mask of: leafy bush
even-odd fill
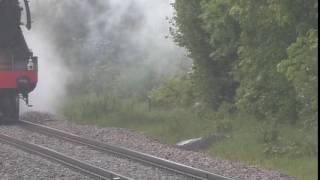
[[[190,107],[195,101],[195,97],[196,97],[193,84],[191,79],[189,75],[183,75],[181,76],[176,76],[172,78],[164,80],[160,85],[158,88],[154,89],[150,92],[150,96],[151,100],[153,106],[170,108],[178,106],[179,107]]]

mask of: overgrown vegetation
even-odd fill
[[[261,120],[265,119],[272,120],[276,123],[303,123],[312,127],[317,126],[317,121],[318,55],[317,49],[318,45],[318,1],[313,0],[306,2],[301,0],[289,1],[284,1],[224,0],[177,0],[174,5],[176,13],[173,23],[176,27],[172,31],[176,41],[182,46],[188,49],[191,57],[194,61],[193,78],[197,80],[195,86],[201,89],[199,98],[204,98],[215,110],[224,102],[232,102],[239,111],[248,113]]]
[[[310,180],[317,178],[317,155],[318,151],[317,142],[317,134],[304,131],[300,127],[283,125],[274,128],[274,124],[268,124],[257,121],[254,117],[246,115],[241,115],[233,111],[230,105],[226,104],[221,107],[218,112],[211,111],[204,109],[200,106],[187,109],[183,108],[159,109],[150,108],[147,102],[143,103],[136,101],[115,101],[111,98],[89,96],[85,98],[74,100],[66,105],[62,112],[68,119],[78,123],[89,124],[95,124],[101,126],[105,126],[120,127],[132,129],[165,143],[174,144],[178,142],[189,138],[202,137],[208,136],[214,133],[221,133],[228,137],[227,139],[211,146],[207,151],[208,154],[234,160],[238,160],[246,164],[280,171],[285,174],[293,176],[299,179]]]
[[[125,64],[110,63],[97,60],[97,64],[92,65],[88,73],[84,73],[69,86],[70,97],[61,112],[70,119],[88,123],[130,128],[140,131],[167,143],[175,143],[184,139],[209,135],[217,132],[227,134],[230,138],[209,148],[208,153],[231,159],[240,160],[249,164],[278,170],[301,179],[317,179],[318,136],[318,1],[286,0],[279,1],[235,0],[176,0],[173,6],[176,11],[171,23],[171,33],[176,43],[187,50],[189,57],[194,61],[191,72],[184,63],[176,74],[157,76],[151,64],[137,64],[133,63],[136,58]],[[173,59],[178,57],[182,56],[169,56]]]

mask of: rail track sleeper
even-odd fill
[[[25,121],[21,121],[21,125],[29,129],[37,131],[42,133],[60,138],[66,140],[76,143],[84,145],[103,151],[115,154],[144,163],[149,164],[154,166],[181,174],[189,176],[197,179],[208,180],[232,180],[232,179],[215,174],[202,170],[181,164],[175,162],[160,158],[147,154],[131,150],[126,148],[110,145],[96,141],[91,139],[85,138],[69,133],[64,132],[60,130],[45,126]]]
[[[69,167],[83,173],[92,177],[101,179],[122,180],[133,180],[133,179],[120,175],[111,171],[106,170],[86,163],[80,161],[66,156],[62,154],[44,147],[37,145],[29,143],[24,142],[20,140],[1,134],[0,135],[0,141],[4,142],[5,143],[16,147],[23,150],[43,157],[52,160]]]

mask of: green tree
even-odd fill
[[[313,29],[304,36],[298,36],[297,41],[290,46],[287,51],[289,56],[287,59],[281,61],[278,66],[278,70],[286,75],[287,79],[292,83],[297,94],[296,98],[300,102],[302,106],[299,113],[301,119],[306,119],[307,125],[316,125],[315,122],[317,123],[318,107],[318,31]]]
[[[317,69],[315,69],[317,62],[316,40],[319,39],[316,35],[318,27],[318,2],[314,0],[307,1],[299,0],[286,0],[280,1],[272,0],[177,0],[174,5],[176,12],[174,23],[175,28],[173,32],[176,41],[182,46],[189,50],[190,56],[194,61],[194,70],[193,79],[197,82],[196,86],[200,96],[212,103],[214,108],[218,107],[225,101],[234,102],[240,110],[257,116],[258,119],[273,119],[277,122],[288,121],[294,123],[299,119],[303,120],[301,113],[310,112],[315,118],[317,105],[317,84]],[[236,91],[236,99],[233,98]]]
[[[222,49],[218,49],[211,45],[219,41],[209,40],[210,35],[207,29],[210,27],[205,27],[202,16],[207,17],[203,12],[202,1],[196,0],[177,0],[174,5],[176,11],[176,15],[174,18],[174,23],[175,29],[172,29],[172,33],[176,41],[180,46],[184,47],[189,51],[189,55],[193,60],[193,77],[199,96],[198,98],[209,105],[214,109],[218,109],[222,102],[227,101],[232,101],[235,93],[236,84],[232,78],[230,62],[229,54],[225,56],[225,60],[221,60],[218,58],[224,54],[216,54],[216,52],[224,51]]]

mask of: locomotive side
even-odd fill
[[[29,106],[29,94],[36,87],[38,79],[37,64],[38,64],[37,59],[29,49],[26,42],[21,29],[21,14],[23,10],[26,12],[27,21],[26,25],[27,29],[31,29],[31,19],[29,5],[27,0],[24,0],[25,9],[22,8],[18,0],[0,0],[0,122],[17,121],[19,118],[19,99],[23,99]]]

